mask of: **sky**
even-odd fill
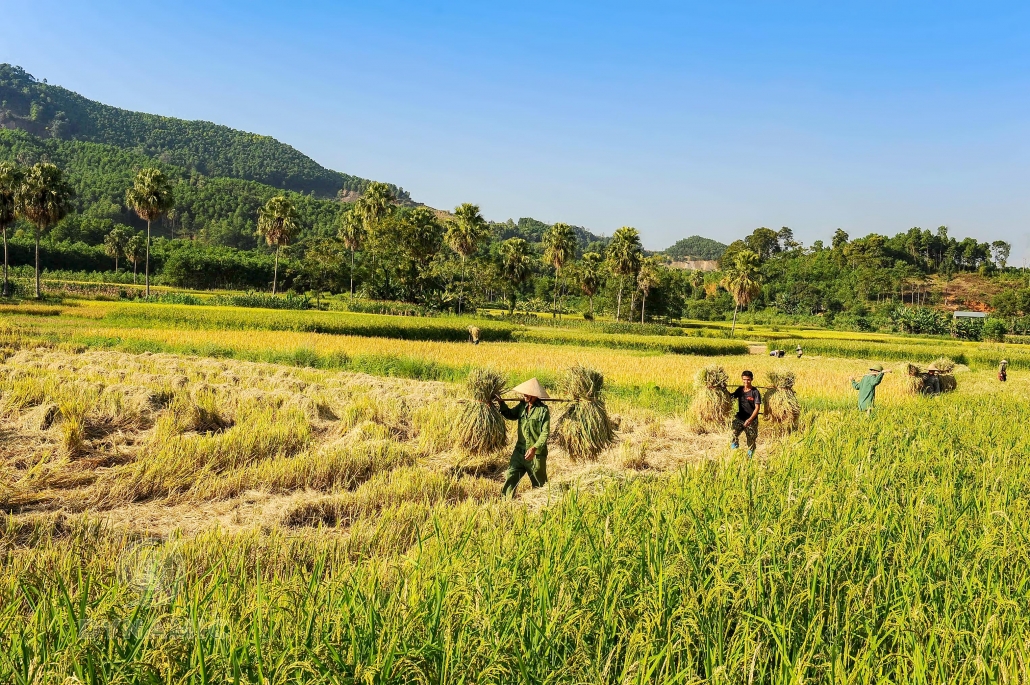
[[[608,235],[623,224],[637,227],[648,249],[661,249],[695,233],[729,243],[759,226],[789,226],[803,243],[829,239],[838,226],[853,236],[949,225],[952,235],[1012,242],[1015,265],[1030,256],[1030,3],[986,2],[559,2],[261,2],[75,2],[0,0],[0,59],[96,100],[124,108],[216,123],[274,136],[333,169],[402,186],[417,200],[442,209],[475,202],[490,220],[525,217],[572,223]]]

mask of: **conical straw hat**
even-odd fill
[[[542,399],[551,399],[546,391],[536,378],[534,377],[511,389],[511,391],[517,393]]]

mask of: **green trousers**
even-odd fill
[[[749,426],[745,426],[744,421],[738,418],[734,418],[732,422],[733,442],[738,443],[740,434],[744,433],[748,449],[754,451],[756,448],[758,433],[758,421],[753,421]]]
[[[542,487],[547,482],[546,457],[537,456],[530,462],[519,455],[513,455],[505,474],[505,480],[502,490],[502,496],[513,497],[518,485],[524,475],[528,475],[531,483],[534,488]]]

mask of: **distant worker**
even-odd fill
[[[753,373],[746,369],[742,374],[742,386],[738,387],[731,395],[738,401],[738,410],[732,422],[733,435],[730,449],[737,449],[739,445],[739,436],[743,432],[747,442],[749,458],[753,457],[756,449],[758,433],[758,418],[762,400],[759,390],[753,387]]]
[[[769,356],[777,358],[781,358],[785,357],[785,351],[780,349],[776,349],[769,352]]]
[[[1001,382],[1007,382],[1007,371],[1008,361],[1003,358],[1000,363],[998,374],[998,380]]]
[[[859,391],[858,400],[858,406],[859,410],[871,413],[875,400],[876,388],[882,381],[885,372],[882,364],[875,364],[869,367],[869,372],[858,381],[853,376],[851,379],[852,388]]]
[[[470,337],[470,342],[475,345],[478,345],[480,341],[480,329],[475,326],[469,326],[468,329]]]
[[[796,355],[798,359],[802,359],[803,352],[802,348],[799,343],[796,347]]]
[[[502,496],[509,497],[513,496],[523,475],[528,475],[533,488],[542,487],[548,481],[546,467],[547,447],[550,431],[550,417],[549,408],[540,400],[549,399],[548,394],[535,377],[513,388],[513,392],[523,395],[523,399],[510,409],[505,402],[499,398],[500,413],[508,420],[518,421],[517,432],[517,440],[505,474],[505,480],[502,490]]]
[[[930,395],[936,395],[942,393],[942,388],[941,379],[939,374],[939,370],[935,364],[931,364],[927,369],[927,373],[924,377],[923,393]]]

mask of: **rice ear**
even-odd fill
[[[571,368],[566,375],[564,384],[565,390],[572,400],[555,423],[554,436],[555,442],[567,452],[573,460],[594,459],[600,452],[614,444],[616,440],[615,427],[607,412],[603,396],[604,377],[599,371],[578,365]]]
[[[505,423],[495,400],[505,389],[506,382],[503,376],[492,370],[475,369],[471,372],[466,383],[466,391],[469,397],[463,405],[456,427],[458,443],[471,454],[486,454],[505,447],[507,435]]]
[[[693,429],[700,434],[721,430],[725,428],[732,410],[732,397],[727,389],[728,376],[722,367],[713,365],[701,369],[698,373],[696,380],[698,390],[690,406],[691,422]]]

